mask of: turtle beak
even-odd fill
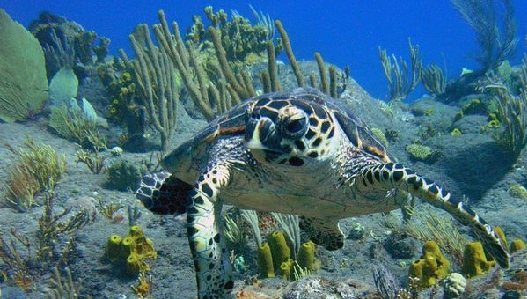
[[[279,142],[277,139],[276,125],[270,119],[266,118],[261,118],[257,119],[253,119],[249,120],[247,125],[245,137],[245,141],[247,149],[256,150],[273,150],[273,145],[279,146]]]

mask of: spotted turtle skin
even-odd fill
[[[229,204],[245,209],[301,215],[301,226],[315,243],[324,246],[328,251],[343,248],[344,237],[338,225],[339,220],[348,217],[389,211],[400,208],[410,196],[416,196],[435,207],[445,210],[461,223],[472,227],[487,251],[502,267],[509,267],[509,254],[492,227],[472,210],[441,187],[401,164],[392,162],[385,148],[363,122],[335,100],[315,89],[300,88],[287,92],[275,92],[248,99],[215,120],[199,133],[166,156],[161,163],[165,171],[145,177],[136,195],[146,207],[158,214],[187,214],[187,233],[195,268],[199,299],[230,298],[233,282],[229,258],[222,229],[222,204]]]

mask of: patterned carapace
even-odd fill
[[[171,175],[164,173],[146,177],[136,195],[152,211],[162,214],[186,212],[188,238],[195,265],[199,299],[229,298],[233,283],[229,258],[225,245],[221,222],[221,210],[224,202],[241,208],[301,215],[301,226],[313,241],[329,250],[341,249],[344,245],[344,237],[338,226],[339,219],[359,215],[390,211],[401,207],[410,195],[414,195],[434,206],[445,210],[462,223],[472,227],[486,249],[501,266],[508,267],[509,254],[494,231],[481,217],[439,186],[400,164],[393,163],[383,146],[363,122],[332,99],[316,90],[300,88],[289,92],[277,92],[248,99],[211,123],[192,139],[184,143],[164,158],[162,165]]]

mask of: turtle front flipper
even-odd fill
[[[228,298],[233,286],[229,256],[226,249],[224,237],[220,228],[222,227],[221,214],[222,204],[218,197],[219,189],[227,184],[229,180],[229,170],[227,166],[223,165],[216,165],[211,167],[198,179],[190,196],[189,203],[187,207],[187,235],[190,247],[194,260],[199,299]]]
[[[493,228],[471,209],[460,201],[453,199],[450,192],[448,192],[433,182],[426,179],[400,164],[389,163],[387,164],[379,164],[368,166],[361,170],[360,175],[356,177],[353,183],[359,192],[372,188],[380,188],[384,187],[389,190],[395,187],[406,191],[417,196],[423,200],[436,207],[443,209],[452,215],[455,219],[464,224],[472,227],[475,233],[483,244],[486,250],[502,267],[507,268],[509,265],[510,255]]]
[[[327,249],[325,250],[334,251],[342,248],[344,244],[344,236],[340,228],[338,223],[338,219],[325,219],[313,217],[308,217],[302,216],[299,224],[300,228],[308,234],[310,238],[315,244],[324,246]]]
[[[179,215],[185,213],[189,195],[192,190],[192,186],[176,177],[172,176],[169,172],[164,171],[145,175],[140,182],[140,186],[136,192],[136,198],[140,200],[146,208],[157,214],[163,215],[170,214],[175,214]]]

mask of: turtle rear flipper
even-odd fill
[[[322,245],[327,249],[325,250],[334,251],[342,248],[344,244],[344,236],[342,232],[339,227],[338,219],[325,219],[313,217],[301,217],[301,221],[299,223],[300,228],[306,232],[310,237],[313,242],[318,245]]]
[[[172,214],[180,215],[185,213],[188,199],[190,193],[193,189],[191,185],[171,175],[169,172],[161,171],[161,172],[145,175],[141,181],[139,189],[136,192],[136,198],[140,200],[146,208],[157,214],[163,215]]]
[[[388,190],[394,187],[399,188],[417,196],[426,202],[447,212],[460,222],[473,228],[474,232],[482,243],[486,251],[497,261],[499,265],[505,268],[509,267],[510,254],[492,227],[471,209],[460,201],[451,198],[451,193],[446,191],[435,183],[426,179],[400,164],[389,163],[369,166],[364,168],[355,180],[356,187],[360,190],[364,189],[384,187]]]

